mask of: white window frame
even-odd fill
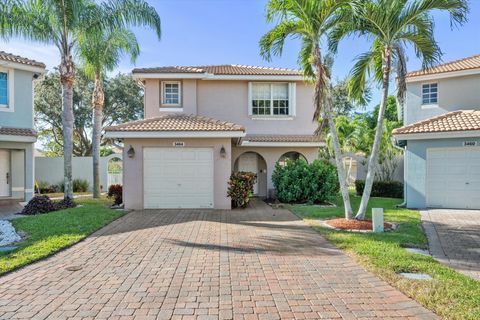
[[[161,90],[160,105],[163,107],[179,109],[182,105],[182,82],[180,81],[161,81]],[[178,104],[165,103],[164,99],[165,91],[165,85],[167,84],[177,84],[178,86]]]
[[[14,112],[14,70],[1,67],[0,68],[0,72],[7,73],[8,89],[8,98],[7,96],[8,103],[7,105],[1,104],[0,105],[0,112]]]
[[[429,82],[425,83],[422,83],[421,86],[421,104],[422,108],[428,109],[429,108],[434,108],[438,107],[439,99],[439,86],[438,82]],[[428,103],[424,103],[424,91],[423,93],[424,86],[431,86],[432,84],[436,84],[437,88],[437,93],[436,91],[437,98],[435,103],[430,102]],[[431,94],[430,91],[429,94]]]
[[[289,120],[296,116],[296,82],[260,82],[257,81],[253,82],[248,82],[248,115],[254,119],[259,119],[263,120],[267,119],[278,120]],[[272,86],[270,87],[271,93],[270,114],[266,115],[253,115],[253,84],[268,84]],[[273,101],[272,96],[273,84],[288,84],[288,115],[277,115],[273,114]]]

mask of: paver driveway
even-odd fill
[[[423,224],[428,238],[430,253],[439,261],[459,271],[480,281],[480,210],[474,210],[430,209],[421,212]]]
[[[53,319],[79,318],[140,319],[291,319],[376,318],[387,319],[391,317],[433,319],[434,315],[398,291],[366,271],[286,210],[273,210],[257,202],[254,208],[243,211],[159,210],[133,212],[103,229],[79,244],[52,257],[0,278],[0,318]],[[78,266],[83,269],[76,271],[65,270],[70,266]]]

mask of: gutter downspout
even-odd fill
[[[406,146],[403,148],[398,146],[397,144],[397,140],[394,138],[391,139],[392,145],[393,147],[399,150],[401,150],[404,156],[404,184],[404,198],[403,202],[395,206],[397,208],[406,208],[407,202],[406,203],[407,196],[406,177],[406,172],[407,172],[405,164],[405,156]]]

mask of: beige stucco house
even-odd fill
[[[253,171],[259,176],[253,192],[261,198],[273,194],[272,173],[277,162],[289,158],[303,158],[310,162],[318,157],[318,148],[325,143],[313,133],[317,127],[312,121],[313,109],[313,87],[304,82],[300,71],[288,69],[256,67],[232,65],[193,67],[164,67],[133,70],[133,75],[145,89],[145,119],[107,128],[106,135],[111,138],[121,140],[124,145],[124,204],[127,209],[160,208],[202,208],[231,209],[231,201],[227,196],[228,181],[232,171]]]

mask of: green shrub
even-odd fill
[[[87,180],[83,179],[73,179],[72,184],[73,192],[87,192],[89,187],[89,183]],[[64,183],[63,181],[58,183],[57,188],[59,192],[64,192]]]
[[[36,188],[39,194],[53,193],[58,192],[58,186],[56,185],[51,185],[47,182],[43,181],[37,181],[36,184]]]
[[[299,160],[297,161],[287,161],[286,165],[282,166],[277,163],[274,171],[272,175],[272,180],[275,188],[276,196],[280,201],[287,203],[320,203],[333,202],[339,189],[336,167],[326,161],[316,160],[309,165],[304,161]]]
[[[87,180],[81,179],[73,179],[72,183],[73,191],[74,192],[87,192],[89,187],[89,183]]]
[[[238,207],[245,208],[248,204],[253,194],[253,189],[257,178],[255,173],[249,172],[235,172],[231,174],[230,179],[228,183],[229,186],[227,192],[228,196],[232,199],[232,203],[233,207]]]
[[[372,188],[371,195],[373,197],[401,198],[403,198],[404,187],[403,183],[396,181],[374,181]],[[355,186],[357,195],[361,196],[363,193],[365,182],[364,180],[355,180]]]

